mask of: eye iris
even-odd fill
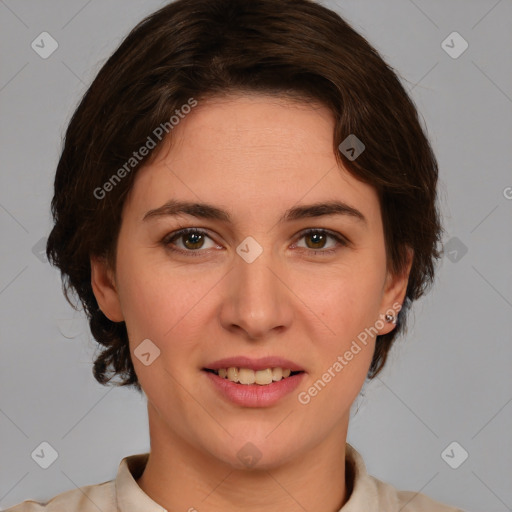
[[[325,243],[325,234],[321,233],[311,233],[306,236],[306,240],[311,239],[315,239],[315,241],[313,241],[313,244],[320,244]],[[316,246],[314,247],[310,247],[310,248],[315,249],[322,248],[320,247]],[[309,243],[308,246],[309,247]]]
[[[203,235],[198,233],[189,233],[184,235],[183,236],[184,244],[187,248],[191,249],[195,249],[200,248],[203,242],[204,242]],[[191,243],[192,247],[186,242],[191,239],[195,240]]]

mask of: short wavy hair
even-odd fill
[[[93,375],[99,383],[134,387],[141,391],[131,358],[125,322],[111,322],[99,308],[92,289],[90,259],[92,255],[102,257],[115,269],[116,249],[123,205],[138,169],[152,161],[165,138],[158,140],[155,147],[103,197],[97,192],[145,143],[156,127],[167,126],[165,137],[172,138],[169,118],[192,97],[197,101],[237,93],[261,93],[325,105],[334,115],[333,150],[338,163],[358,179],[374,187],[379,195],[385,239],[388,269],[397,274],[407,268],[408,247],[414,251],[404,304],[398,315],[397,326],[390,333],[378,336],[368,378],[374,378],[383,368],[395,337],[404,330],[407,312],[412,302],[423,295],[433,280],[436,260],[440,257],[441,226],[437,206],[437,163],[413,102],[401,84],[396,73],[369,43],[335,12],[309,0],[177,0],[160,9],[137,24],[103,66],[78,105],[67,128],[61,156],[56,171],[51,207],[54,225],[47,243],[48,260],[61,271],[63,291],[70,305],[69,291],[74,291],[82,304],[94,337],[101,349],[94,362]],[[341,152],[337,147],[352,133],[365,144],[365,150],[354,161]]]

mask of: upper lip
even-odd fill
[[[292,371],[304,371],[304,369],[297,364],[285,358],[274,356],[269,356],[256,359],[252,359],[244,356],[238,356],[221,359],[208,364],[205,369],[217,370],[223,368],[228,368],[232,367],[252,369],[254,371],[263,370],[269,368],[274,368],[278,367],[291,370]]]

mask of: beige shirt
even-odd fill
[[[28,500],[6,510],[5,512],[91,512],[160,512],[167,511],[143,492],[136,482],[144,470],[149,453],[145,453],[125,457],[120,463],[116,479],[99,484],[86,486],[59,494],[45,504]],[[393,487],[369,475],[361,456],[348,442],[346,446],[347,482],[351,483],[352,491],[348,500],[339,512],[464,512],[460,509],[444,505],[429,498],[423,494],[412,492],[398,491]]]

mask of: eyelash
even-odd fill
[[[207,232],[201,230],[196,228],[185,228],[168,234],[162,241],[163,245],[169,250],[176,253],[194,256],[201,256],[204,251],[200,249],[194,250],[189,250],[185,251],[172,246],[172,242],[177,239],[186,235],[191,234],[205,235],[211,239]],[[309,228],[299,233],[299,240],[311,234],[319,234],[326,235],[337,241],[340,246],[345,247],[349,245],[348,239],[340,235],[325,229]],[[307,249],[305,250],[314,255],[320,254],[321,256],[332,255],[339,249],[339,247],[323,250]]]

